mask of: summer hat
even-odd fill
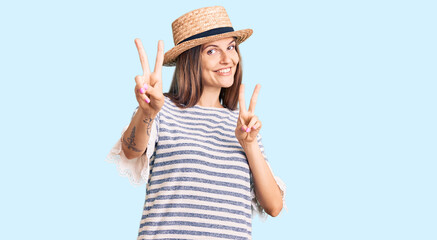
[[[220,6],[216,6],[212,7],[207,7],[194,10],[183,15],[177,19],[172,23],[172,27],[174,42],[175,46],[167,52],[165,53],[163,66],[174,66],[177,58],[180,54],[189,49],[209,42],[229,37],[236,37],[237,44],[241,43],[251,36],[253,29],[247,29],[235,31],[234,30],[225,9]]]

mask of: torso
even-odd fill
[[[251,208],[250,185],[250,170],[244,152],[236,138],[234,133],[237,121],[238,112],[222,108],[211,108],[196,106],[185,109],[179,108],[166,98],[165,103],[159,114],[158,142],[156,148],[156,156],[152,161],[143,214],[140,227],[138,239],[176,238],[181,239],[221,239],[225,238],[236,239],[251,239]]]

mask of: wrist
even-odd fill
[[[258,142],[256,141],[248,142],[240,141],[240,144],[245,152],[253,150],[259,148]]]
[[[147,111],[144,111],[141,107],[138,110],[138,112],[140,115],[142,119],[151,119],[153,120],[156,116],[158,114]]]

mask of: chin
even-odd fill
[[[222,88],[228,88],[232,86],[234,82],[234,80],[232,77],[232,81],[229,81],[223,82]]]

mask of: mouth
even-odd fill
[[[220,69],[214,72],[218,73],[218,75],[223,76],[227,76],[231,74],[231,67],[226,68]]]

